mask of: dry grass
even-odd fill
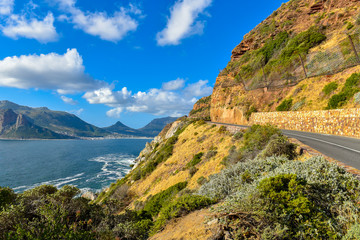
[[[220,163],[224,157],[228,155],[228,151],[231,145],[233,144],[230,135],[218,132],[218,127],[211,128],[211,125],[206,124],[199,126],[192,124],[180,135],[178,141],[175,145],[173,155],[168,160],[161,164],[147,177],[133,183],[130,190],[140,197],[136,200],[144,201],[148,196],[156,194],[180,182],[189,181],[188,188],[193,189],[197,189],[199,186],[197,182],[197,179],[202,176],[207,178],[209,175],[217,173],[221,171],[224,166]],[[206,153],[216,146],[217,148],[217,155],[208,160],[203,157],[201,162],[195,166],[199,170],[191,177],[188,170],[186,167],[187,163],[191,161],[194,155],[200,152]],[[202,136],[206,136],[203,141],[198,142]],[[197,131],[197,135],[193,134]]]

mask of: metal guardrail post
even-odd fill
[[[350,34],[347,34],[348,37],[352,46],[354,53],[359,64],[360,64],[360,58],[357,51],[354,43]]]
[[[308,77],[304,63],[302,58],[301,54],[298,54],[301,62],[302,66],[305,76],[305,78],[309,78]]]

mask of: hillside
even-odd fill
[[[250,114],[256,111],[262,112],[286,110],[298,111],[303,110],[316,110],[340,108],[350,108],[360,106],[359,94],[360,82],[356,82],[351,92],[344,93],[345,82],[352,74],[360,71],[360,59],[356,56],[352,43],[359,54],[360,46],[360,10],[359,1],[340,0],[333,1],[294,0],[285,3],[270,16],[244,37],[240,44],[233,50],[231,60],[218,77],[211,98],[210,116],[213,121],[220,122],[246,124]]]
[[[231,60],[218,77],[211,96],[200,99],[194,106],[189,118],[183,117],[168,125],[140,153],[132,169],[123,179],[119,179],[102,192],[92,201],[76,197],[80,191],[74,187],[66,186],[59,190],[49,186],[42,186],[18,195],[14,194],[10,189],[0,189],[8,200],[0,205],[0,237],[35,236],[40,239],[49,236],[35,229],[56,229],[62,238],[72,235],[74,239],[137,239],[142,240],[184,239],[225,240],[242,239],[360,239],[360,185],[359,176],[346,171],[342,166],[295,140],[284,136],[281,130],[271,125],[254,125],[248,128],[220,125],[204,121],[210,119],[215,122],[247,124],[253,112],[315,110],[358,107],[360,103],[360,63],[352,46],[360,49],[360,2],[356,0],[291,0],[283,5],[247,35],[232,52]],[[135,131],[119,122],[111,127],[112,131]],[[345,121],[352,121],[351,116]]]
[[[87,123],[76,116],[72,114],[66,112],[56,111],[52,111],[45,107],[38,108],[34,108],[23,106],[18,105],[14,103],[7,101],[0,101],[0,109],[6,110],[11,108],[15,113],[24,115],[31,123],[40,127],[44,128],[61,135],[65,135],[75,137],[102,137],[110,134],[107,131]]]
[[[158,135],[162,130],[165,126],[175,121],[178,118],[171,117],[168,117],[164,118],[160,118],[152,120],[151,122],[142,128],[138,129],[134,129],[129,127],[125,125],[119,121],[113,125],[109,127],[103,128],[105,130],[109,132],[111,132],[123,135],[139,136],[144,137],[154,137]]]
[[[0,138],[11,139],[66,139],[70,139],[71,137],[64,135],[59,134],[52,131],[48,129],[40,127],[30,122],[28,118],[21,114],[17,114],[13,111],[9,109],[9,110],[0,110]]]

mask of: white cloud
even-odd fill
[[[138,21],[134,17],[142,14],[141,10],[130,4],[128,8],[121,8],[112,15],[114,16],[110,16],[105,12],[97,12],[93,13],[89,12],[84,12],[75,6],[76,2],[75,0],[58,0],[60,7],[69,13],[71,17],[61,16],[61,20],[67,20],[73,23],[75,27],[82,30],[90,35],[97,36],[104,40],[116,42],[124,38],[126,34],[137,29],[138,25]]]
[[[39,55],[28,55],[8,57],[0,61],[0,86],[5,87],[11,87],[23,89],[33,88],[55,90],[62,94],[86,91],[88,91],[100,88],[106,83],[95,80],[85,73],[85,69],[82,58],[79,54],[76,49],[68,49],[64,55],[60,55],[56,53],[43,54]]]
[[[72,105],[77,105],[78,103],[78,102],[71,98],[65,96],[61,96],[61,99],[66,103]]]
[[[12,13],[14,5],[14,0],[0,0],[0,15],[10,15]]]
[[[112,109],[107,112],[106,115],[109,117],[116,118],[120,118],[121,113],[123,112],[123,108],[122,107],[118,107],[113,109]]]
[[[58,35],[54,26],[54,17],[52,13],[48,13],[48,14],[43,20],[39,20],[34,18],[27,19],[26,16],[13,14],[6,21],[6,25],[1,28],[4,35],[11,38],[16,39],[22,37],[36,40],[42,43],[52,42],[58,40]]]
[[[178,45],[182,39],[197,34],[202,34],[204,26],[204,23],[200,21],[197,21],[197,19],[201,13],[203,13],[205,9],[211,5],[212,0],[178,0],[170,10],[170,17],[168,20],[166,28],[157,34],[157,41],[158,45],[162,46],[167,45]]]
[[[185,80],[180,78],[177,79],[169,82],[164,83],[162,87],[165,90],[171,91],[176,90],[183,88],[185,84]]]
[[[105,104],[111,106],[115,106],[119,104],[129,103],[127,102],[131,101],[131,92],[128,91],[126,87],[125,87],[121,89],[123,90],[114,92],[111,87],[105,87],[94,91],[85,93],[84,98],[87,99],[90,104]]]
[[[210,95],[212,91],[212,87],[209,86],[207,81],[200,80],[199,82],[186,86],[186,88],[182,82],[181,88],[179,83],[175,89],[174,81],[163,84],[164,87],[160,89],[151,89],[146,92],[138,92],[133,94],[125,88],[120,91],[115,91],[111,88],[107,87],[95,91],[87,92],[83,97],[91,104],[104,104],[114,108],[107,112],[107,115],[111,117],[119,117],[123,111],[148,113],[158,115],[181,116],[188,113],[192,108],[198,97],[206,96]]]

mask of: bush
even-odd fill
[[[329,100],[328,104],[327,109],[335,109],[341,107],[346,104],[348,100],[352,98],[355,94],[356,93],[360,91],[359,85],[360,81],[360,74],[354,73],[347,79],[340,93],[332,96]]]
[[[264,148],[267,144],[273,135],[281,135],[281,131],[275,127],[271,125],[268,124],[268,125],[261,126],[263,125],[254,125],[247,130],[244,135],[244,143],[243,150],[249,151],[256,150],[260,150]]]
[[[360,104],[360,92],[356,94],[355,93],[354,99],[355,103]]]
[[[206,159],[208,160],[216,156],[218,152],[215,150],[210,150],[206,153],[205,158]]]
[[[283,136],[278,136],[274,135],[265,148],[258,156],[258,157],[264,158],[274,156],[284,156],[291,160],[295,159],[296,155],[296,145],[288,141],[287,137]]]
[[[161,192],[153,196],[146,201],[143,210],[155,217],[159,213],[161,209],[166,203],[170,201],[182,190],[186,188],[187,184],[187,182],[180,182]]]
[[[203,196],[193,195],[185,195],[173,201],[163,208],[159,214],[159,218],[155,221],[154,226],[151,232],[154,234],[160,230],[161,230],[168,220],[182,216],[187,214],[195,210],[197,210],[208,206],[214,203],[214,201],[209,198]]]
[[[193,156],[193,159],[185,166],[188,168],[192,167],[196,165],[201,162],[202,159],[201,159],[204,154],[205,153],[201,152]]]
[[[319,31],[316,27],[312,27],[305,31],[297,35],[291,39],[289,41],[285,48],[283,49],[280,55],[280,61],[285,64],[288,64],[295,56],[296,58],[298,54],[307,54],[310,49],[318,45],[326,39],[326,36]]]
[[[203,176],[202,176],[198,178],[197,181],[198,184],[201,185],[205,184],[207,181],[207,179]]]
[[[291,99],[286,99],[275,109],[278,111],[290,111],[293,103],[293,100]]]
[[[249,121],[252,114],[253,113],[258,112],[258,110],[253,106],[252,106],[245,112],[245,116],[248,121]]]
[[[305,162],[295,161],[290,161],[284,157],[272,157],[265,159],[259,159],[247,162],[241,162],[215,175],[211,176],[209,182],[204,184],[199,190],[199,194],[212,198],[224,199],[223,204],[219,205],[216,210],[221,215],[220,224],[227,227],[230,238],[234,238],[240,234],[245,233],[258,239],[278,239],[279,233],[282,239],[340,239],[346,235],[351,236],[355,232],[357,219],[360,217],[358,204],[360,191],[360,182],[354,176],[335,164],[330,163],[321,157],[313,157]]]
[[[189,173],[191,177],[194,175],[195,175],[195,173],[199,170],[195,167],[193,166],[189,168]]]
[[[234,134],[232,138],[234,141],[238,141],[239,140],[243,137],[244,133],[242,132],[238,132]]]
[[[338,88],[338,84],[336,82],[332,82],[324,86],[324,87],[322,91],[325,95],[328,95],[333,92]]]
[[[0,211],[1,211],[14,201],[15,201],[16,197],[16,195],[12,189],[8,188],[4,188],[0,187]]]

